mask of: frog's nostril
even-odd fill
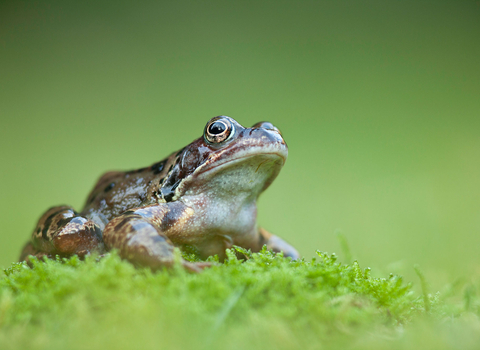
[[[281,131],[271,123],[269,122],[260,122],[255,124],[254,124],[252,128],[256,129],[262,129],[274,131],[280,134],[281,136]]]
[[[272,123],[263,121],[264,122],[259,122],[253,125],[252,128],[261,128],[269,130],[274,130],[276,129],[274,125]]]

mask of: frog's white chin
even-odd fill
[[[222,197],[238,198],[243,197],[255,198],[268,187],[278,174],[285,162],[286,157],[282,154],[276,153],[268,153],[264,152],[257,154],[251,152],[234,158],[229,160],[208,168],[203,171],[196,172],[191,175],[193,181],[187,181],[191,179],[185,179],[184,185],[186,190],[185,195],[197,193],[208,193],[215,196]]]

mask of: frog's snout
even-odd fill
[[[272,125],[273,124],[266,122],[261,123],[272,127],[256,127],[251,129],[251,136],[255,138],[261,139],[263,141],[267,144],[280,144],[287,147],[286,143],[281,134],[280,130]]]

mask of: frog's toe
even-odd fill
[[[297,250],[292,247],[290,247],[291,249],[287,251],[283,251],[284,258],[285,257],[293,258],[291,259],[293,260],[299,260],[300,258],[300,256]]]
[[[265,244],[268,249],[278,253],[282,252],[284,257],[289,257],[295,260],[300,258],[298,251],[292,246],[288,243],[279,237],[270,233],[261,227],[259,230],[260,242],[261,245]]]
[[[187,271],[195,273],[199,273],[203,271],[205,268],[209,268],[216,264],[215,263],[209,262],[196,262],[194,263],[185,261],[181,263],[183,264],[182,265]]]
[[[55,260],[56,259],[56,255],[46,253],[42,252],[37,252],[39,253],[29,255],[24,258],[24,260],[30,268],[33,268],[34,266],[32,259],[33,258],[38,259],[36,260],[42,261],[46,258],[51,260]]]

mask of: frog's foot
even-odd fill
[[[55,260],[56,259],[56,255],[49,254],[41,252],[38,253],[33,255],[31,255],[27,256],[24,260],[30,268],[32,268],[34,267],[33,263],[31,259],[33,257],[39,260],[39,261],[43,261],[46,258],[51,260]]]
[[[25,261],[29,267],[34,267],[31,258],[33,257],[41,261],[45,258],[53,260],[57,259],[57,254],[54,254],[38,251],[31,242],[28,242],[23,249],[19,259],[20,262]],[[90,251],[80,251],[75,254],[82,260],[88,255],[90,255]],[[58,255],[62,256],[66,256],[59,254]]]
[[[279,252],[283,252],[284,257],[290,257],[295,260],[300,258],[298,251],[293,247],[282,239],[275,235],[274,235],[262,228],[260,228],[258,232],[259,232],[260,243],[259,250],[266,244],[268,249],[278,253]]]
[[[187,271],[195,273],[198,273],[203,271],[203,269],[212,267],[216,263],[208,262],[190,262],[184,261],[183,260],[182,265]]]
[[[121,258],[128,260],[136,265],[149,267],[154,270],[173,266],[175,261],[174,246],[167,236],[161,232],[157,221],[164,217],[166,209],[157,205],[153,205],[128,211],[110,221],[106,226],[103,233],[103,237],[107,250],[117,249]],[[190,270],[198,270],[197,268],[181,259],[183,265]]]
[[[32,260],[29,258],[34,257],[42,261],[45,256],[49,259],[55,259],[55,255],[48,254],[43,252],[39,252],[33,245],[30,241],[24,247],[21,253],[19,260],[20,262],[25,261],[28,265],[29,267],[33,267]]]
[[[49,209],[40,219],[32,235],[31,242],[25,246],[20,258],[23,260],[29,255],[40,256],[49,255],[53,256],[58,255],[66,257],[76,254],[83,257],[93,251],[103,252],[104,248],[102,240],[102,233],[100,228],[93,222],[84,217],[79,216],[71,207],[65,206],[60,206]]]

